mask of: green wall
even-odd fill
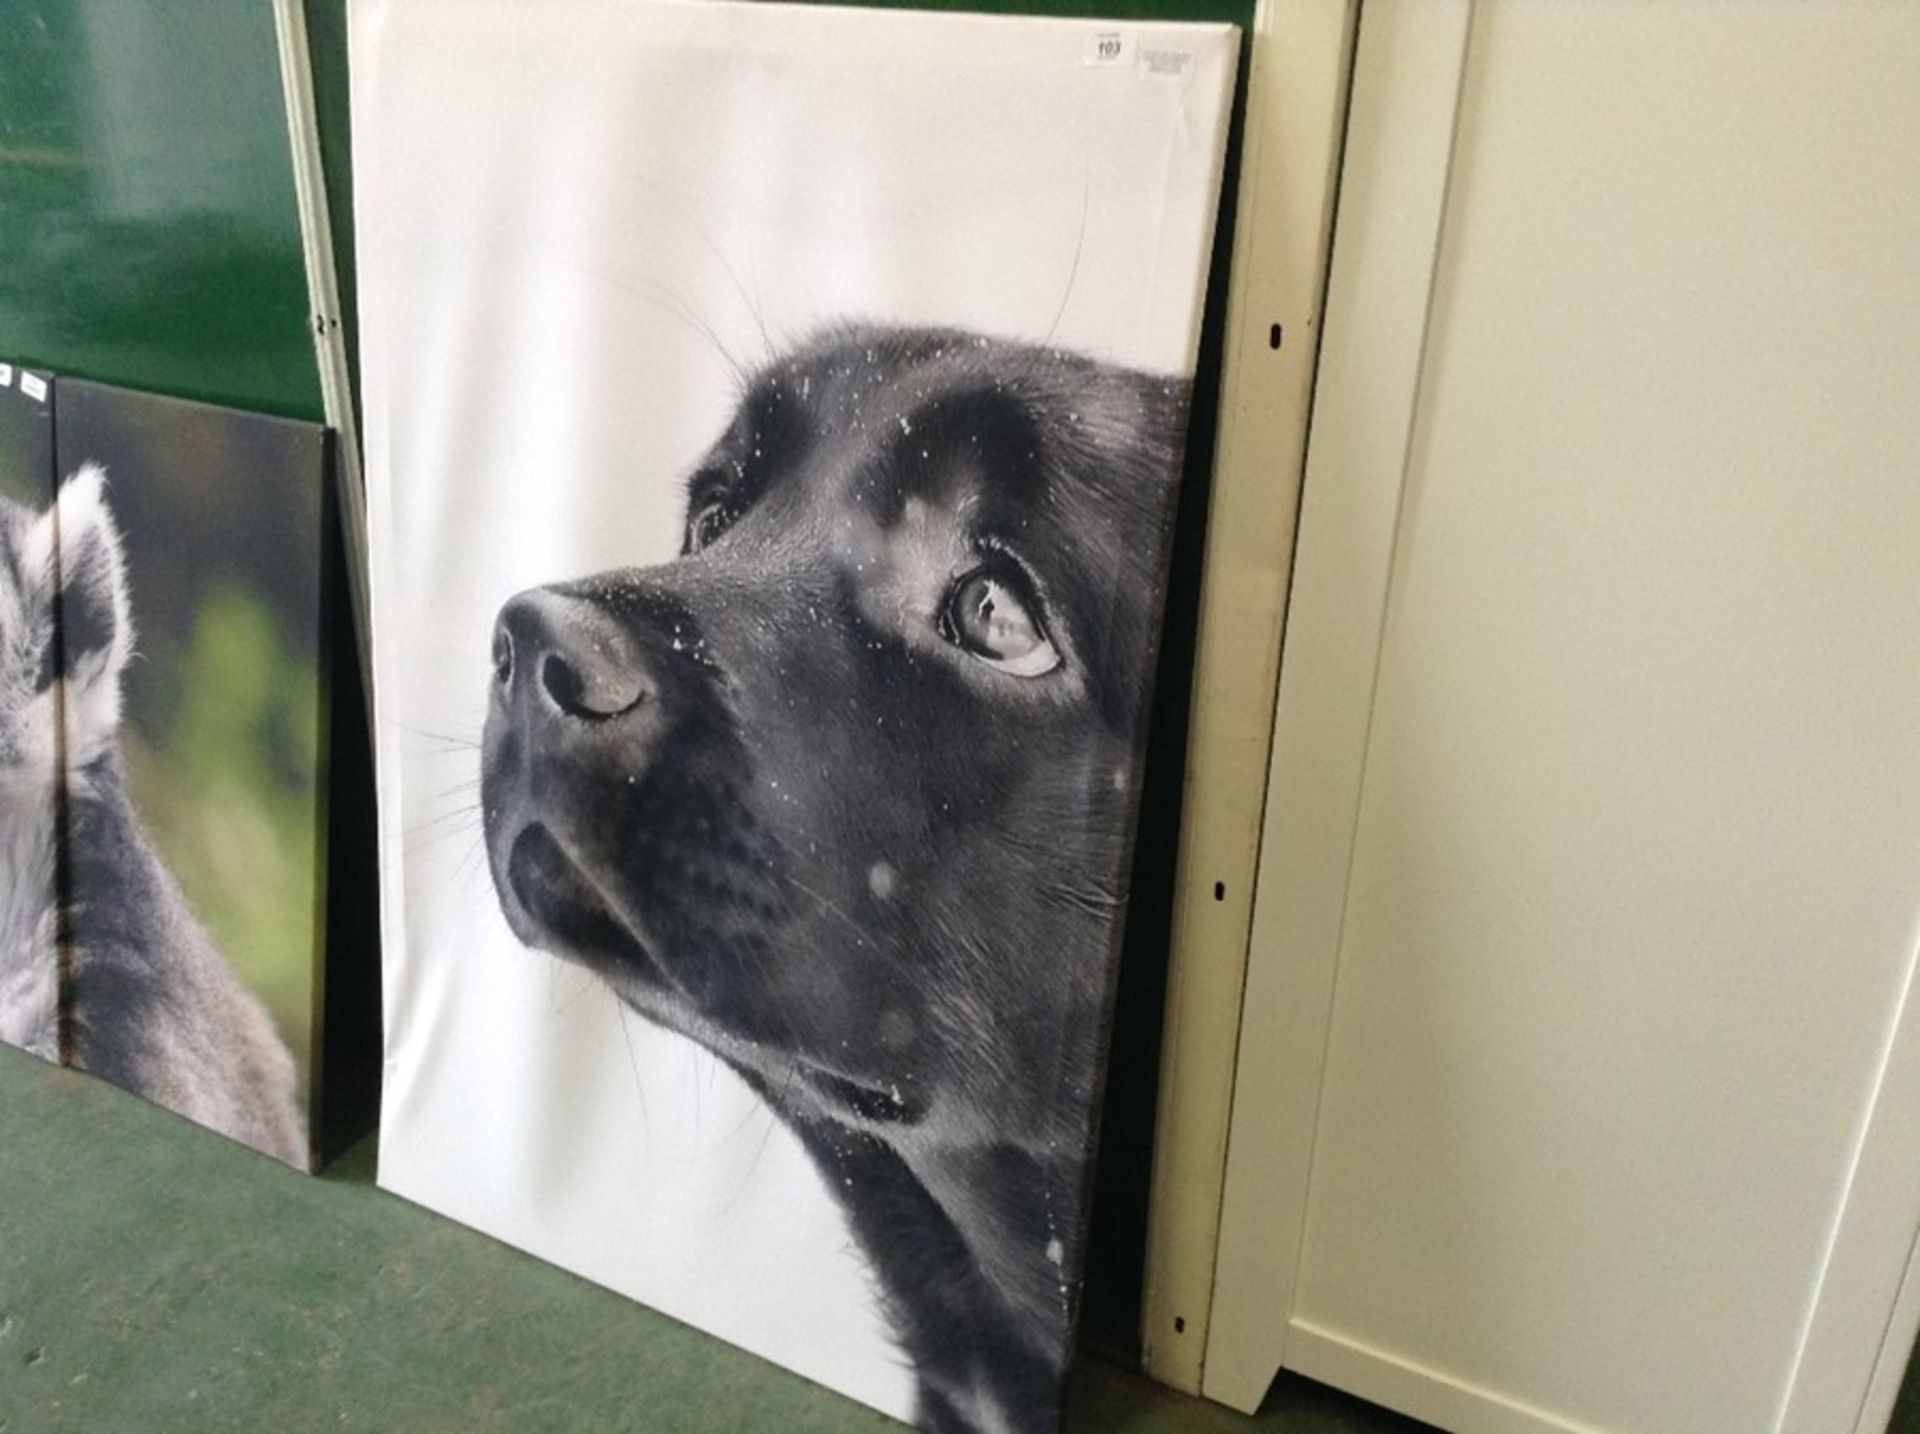
[[[0,355],[88,378],[307,419],[321,418],[320,390],[307,320],[306,285],[271,10],[263,0],[11,0],[0,8]]]

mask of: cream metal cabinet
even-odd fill
[[[1920,1317],[1920,1023],[1910,1001],[1920,915],[1920,6],[1859,0],[1368,0],[1359,14],[1322,341],[1246,951],[1243,1020],[1178,1034],[1169,1077],[1203,1044],[1232,1068],[1225,1145],[1173,1141],[1159,1183],[1147,1346],[1161,1373],[1248,1408],[1284,1366],[1462,1431],[1848,1431],[1883,1427]],[[1238,991],[1238,952],[1182,939],[1175,981]],[[1197,898],[1211,873],[1190,861],[1182,879]]]

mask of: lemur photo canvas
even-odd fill
[[[387,1070],[379,1177],[385,1186],[929,1429],[1053,1429],[1074,1328],[1095,1127],[1152,667],[1237,44],[1228,26],[1124,25],[770,5],[354,0],[350,12],[382,829]]]
[[[51,375],[0,359],[0,1042],[58,1061],[59,969],[55,922],[60,781],[58,709],[48,691],[49,654],[57,658],[50,593],[55,541],[49,514],[55,482]]]
[[[37,600],[42,611],[53,594],[54,637],[40,671],[62,714],[62,794],[57,835],[61,918],[60,1058],[301,1169],[310,1165],[309,1099],[322,893],[322,588],[325,434],[318,426],[60,378],[54,430],[58,494],[39,520],[57,533],[56,558]]]

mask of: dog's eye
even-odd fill
[[[941,634],[968,653],[1009,674],[1022,677],[1039,677],[1060,666],[1060,656],[1035,614],[1038,605],[1019,578],[1011,572],[984,567],[961,577],[950,593],[940,620]]]
[[[723,499],[713,499],[692,514],[688,522],[687,547],[689,552],[697,552],[718,539],[732,525],[735,514]]]

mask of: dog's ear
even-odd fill
[[[45,569],[57,583],[46,677],[64,678],[70,760],[86,761],[119,726],[121,675],[132,652],[134,636],[130,612],[121,539],[107,504],[104,470],[89,463],[63,484],[51,509],[39,521],[30,547],[44,555]]]

